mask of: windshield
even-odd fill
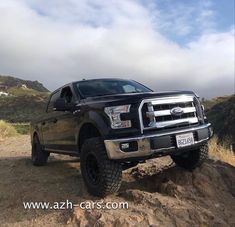
[[[99,96],[130,93],[136,93],[151,92],[152,90],[134,81],[128,80],[122,80],[108,79],[105,79],[101,80],[95,80],[81,81],[76,83],[76,86],[80,94],[85,98]]]

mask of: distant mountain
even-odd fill
[[[214,128],[215,133],[217,134],[220,140],[225,140],[229,139],[231,143],[232,142],[235,143],[235,95],[230,96],[218,97],[211,100],[204,100],[204,103],[206,111],[207,116],[209,120],[212,124]]]
[[[49,90],[42,85],[42,84],[37,81],[21,80],[23,79],[16,78],[9,76],[0,76],[0,119],[6,120],[12,122],[28,122],[32,120],[35,116],[42,113],[45,107],[49,94]]]
[[[45,88],[42,84],[37,81],[24,80],[17,78],[9,76],[1,76],[0,74],[0,90],[11,89],[9,88],[18,87],[26,87],[30,89],[32,89],[36,91],[43,92],[49,92],[49,90]]]

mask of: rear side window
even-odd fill
[[[60,98],[60,91],[58,91],[53,94],[52,95],[50,98],[50,100],[47,108],[47,112],[52,112],[53,110],[53,106],[55,101],[59,98]]]

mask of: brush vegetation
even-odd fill
[[[10,125],[14,126],[17,132],[18,133],[24,135],[26,135],[30,133],[30,124],[28,123],[13,123]]]
[[[211,100],[204,100],[203,103],[205,106],[206,114],[208,118],[209,122],[211,122],[214,129],[215,134],[218,136],[218,140],[221,144],[226,141],[226,143],[231,143],[229,144],[235,143],[235,95],[230,96],[218,97]]]
[[[0,141],[2,141],[7,138],[10,137],[16,136],[17,135],[17,131],[16,131],[15,127],[8,123],[2,120],[0,120]]]
[[[209,145],[209,154],[211,158],[218,160],[220,160],[229,164],[235,166],[235,154],[228,146],[226,141],[223,143],[219,142],[219,141],[218,137],[215,136],[210,140]]]
[[[0,95],[0,119],[10,122],[14,123],[23,122],[29,122],[39,115],[44,112],[47,100],[50,93],[42,84],[37,81],[32,81],[22,80],[17,78],[5,76],[0,76],[0,92],[3,92],[5,94]],[[19,126],[17,129],[21,127]]]

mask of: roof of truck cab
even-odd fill
[[[72,82],[72,83],[76,83],[88,81],[97,81],[106,80],[110,80],[125,81],[135,81],[131,79],[114,78],[97,78],[95,79],[85,79],[77,81]]]
[[[74,81],[66,84],[58,88],[51,93],[52,94],[56,93],[58,91],[64,87],[69,86],[71,86],[73,84],[86,81],[92,81],[107,80],[114,80],[125,81],[129,81],[127,80],[132,81],[134,80],[129,79],[113,78],[99,78],[97,79],[85,79],[77,81]]]
[[[55,93],[63,88],[67,86],[70,86],[80,82],[90,81],[94,81],[107,80],[107,81],[109,80],[126,81],[133,81],[142,85],[146,87],[146,86],[140,83],[139,82],[132,79],[128,79],[116,78],[98,78],[94,79],[84,79],[76,81],[71,82],[64,85],[60,87],[51,93],[51,95]],[[175,92],[179,92],[183,94],[183,93],[194,94],[196,94],[192,91],[186,90],[173,90],[169,91],[158,91],[158,93],[162,93]],[[149,89],[153,91],[153,90],[147,87]],[[195,96],[199,97],[198,95]]]

